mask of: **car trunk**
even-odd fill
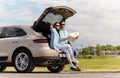
[[[42,33],[48,40],[49,43],[50,41],[50,37],[49,37],[51,33],[50,30],[50,24],[54,24],[53,25],[57,22],[59,22],[64,19],[65,20],[69,17],[73,16],[76,12],[76,11],[69,7],[65,6],[57,6],[55,7],[49,7],[46,9],[45,10],[42,14],[37,20],[38,21],[35,21],[33,25],[33,29],[38,32],[42,32]]]
[[[33,28],[34,30],[39,32],[44,31],[48,31],[49,29],[50,24],[54,24],[55,22],[59,22],[64,19],[66,20],[67,18],[73,16],[76,12],[76,11],[69,7],[65,6],[58,6],[54,7],[50,7],[46,9],[45,10],[42,14],[37,20],[37,21],[34,22]]]

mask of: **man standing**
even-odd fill
[[[67,30],[65,28],[65,24],[66,24],[64,20],[63,19],[60,23],[61,27],[59,32],[60,38],[60,44],[70,44],[69,39],[69,34]],[[74,57],[77,58],[77,54],[76,50],[73,49],[73,51]],[[76,66],[77,66],[77,63],[75,58],[73,64]],[[76,39],[78,38],[77,36]],[[80,70],[78,67],[77,68]]]

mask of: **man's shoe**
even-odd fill
[[[81,71],[77,68],[71,67],[70,69],[73,71]]]
[[[81,70],[78,66],[77,69],[78,71],[82,71]]]

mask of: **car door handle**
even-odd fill
[[[14,41],[11,43],[18,43],[18,41]]]

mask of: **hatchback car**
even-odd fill
[[[58,6],[54,7],[50,7],[46,9],[45,10],[42,15],[38,18],[38,20],[34,22],[33,26],[25,26],[21,25],[9,26],[1,26],[0,29],[0,72],[4,71],[5,70],[7,66],[14,66],[17,72],[32,72],[35,66],[46,67],[47,67],[49,71],[57,73],[63,70],[65,65],[68,64],[68,59],[67,61],[66,55],[65,53],[61,51],[62,52],[58,52],[55,50],[50,48],[49,43],[50,45],[50,35],[51,33],[50,28],[50,24],[55,24],[55,22],[59,22],[64,19],[65,20],[69,17],[73,16],[76,12],[71,8],[66,6]]]

